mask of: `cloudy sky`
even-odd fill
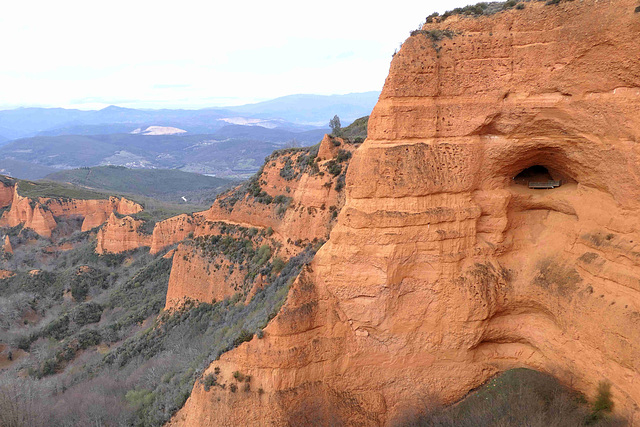
[[[22,0],[0,2],[0,109],[22,106],[55,106],[86,109],[101,108],[110,104],[135,108],[198,108],[249,103],[297,93],[334,94],[381,90],[392,55],[412,30],[417,28],[432,11],[440,12],[468,4],[471,0],[417,1],[390,0],[377,7],[373,1],[325,0],[316,2],[294,1],[211,1],[113,0],[108,1]]]

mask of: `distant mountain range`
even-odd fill
[[[376,91],[358,93],[343,95],[332,95],[326,96],[301,94],[286,96],[263,102],[236,107],[228,107],[233,112],[247,114],[260,118],[272,119],[279,118],[297,124],[310,124],[322,126],[326,126],[328,122],[334,115],[338,115],[344,124],[348,124],[358,118],[369,114],[377,102],[380,92]]]
[[[136,129],[151,126],[176,127],[191,133],[204,134],[212,133],[229,124],[237,124],[259,126],[270,128],[281,128],[294,131],[307,130],[320,126],[326,127],[330,119],[337,113],[345,124],[370,113],[378,98],[380,92],[365,92],[352,94],[327,96],[315,95],[292,95],[254,104],[231,107],[194,110],[170,109],[150,110],[134,109],[110,106],[100,110],[88,111],[58,108],[22,108],[0,111],[0,143],[20,138],[35,136],[82,135],[94,135],[132,132]]]
[[[316,95],[291,95],[259,103],[235,107],[194,110],[140,110],[112,106],[96,111],[86,111],[57,108],[24,108],[0,111],[0,173],[24,179],[40,179],[55,171],[84,167],[111,165],[142,169],[175,169],[230,178],[245,178],[255,173],[269,154],[277,148],[314,145],[319,142],[328,130],[329,120],[337,114],[344,125],[370,113],[378,98],[379,91],[343,95],[322,96]]]

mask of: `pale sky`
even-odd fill
[[[322,0],[317,2],[280,0],[266,1],[112,0],[106,1],[84,0],[4,0],[0,4],[0,110],[22,106],[37,106],[91,109],[114,105],[135,108],[199,108],[250,103],[291,94],[306,93],[329,95],[382,89],[394,50],[434,11],[441,12],[473,2],[469,0],[419,1],[389,0],[383,2]]]

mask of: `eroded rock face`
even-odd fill
[[[87,231],[103,224],[113,212],[123,215],[130,215],[143,211],[142,206],[130,200],[123,198],[112,197],[108,199],[83,200],[71,199],[59,200],[61,199],[40,199],[41,203],[44,203],[54,216],[60,216],[67,217],[78,216],[83,217],[83,221],[81,231]]]
[[[113,212],[123,215],[130,215],[142,211],[142,206],[130,200],[123,198],[111,197],[107,199],[81,200],[75,199],[47,198],[31,198],[20,196],[18,192],[18,184],[0,182],[0,207],[10,206],[9,210],[5,211],[0,219],[0,226],[14,227],[21,224],[26,228],[30,228],[43,237],[50,238],[57,225],[55,217],[61,217],[70,218],[75,217],[83,219],[81,231],[87,231],[103,224]],[[6,181],[10,178],[3,177]]]
[[[30,228],[40,235],[44,237],[50,238],[53,231],[57,225],[55,220],[51,211],[45,207],[38,201],[23,197],[18,194],[17,186],[13,186],[13,195],[9,211],[4,212],[0,220],[0,226],[14,227],[21,224],[26,228]]]
[[[640,182],[640,42],[640,14],[635,13],[636,0],[586,1],[547,6],[542,2],[527,2],[524,10],[513,10],[481,18],[452,17],[409,38],[394,58],[381,97],[369,120],[369,138],[353,157],[347,177],[347,200],[328,241],[293,287],[282,310],[266,328],[264,338],[246,343],[215,361],[206,373],[220,369],[220,383],[231,383],[234,370],[252,376],[251,391],[234,393],[216,386],[206,393],[198,382],[184,407],[171,422],[176,425],[394,425],[424,407],[425,400],[455,401],[500,370],[523,365],[551,373],[569,385],[593,397],[598,381],[610,381],[617,410],[640,423]],[[533,190],[515,183],[515,175],[534,165],[544,166],[565,184],[553,190]],[[455,31],[455,37],[436,40],[434,29]]]
[[[232,296],[237,293],[247,293],[254,286],[258,286],[264,280],[258,270],[249,267],[252,256],[244,257],[238,255],[240,248],[245,248],[249,245],[254,250],[266,244],[269,248],[269,254],[274,257],[280,254],[277,241],[267,236],[264,232],[248,233],[249,229],[219,222],[210,224],[211,228],[207,227],[206,233],[199,234],[195,239],[179,244],[173,255],[173,261],[166,298],[165,309],[169,310],[182,305],[186,300],[206,302],[211,303]],[[211,240],[210,236],[219,236],[223,238]],[[224,239],[234,239],[226,242],[220,240]],[[220,250],[221,245],[229,249]],[[220,230],[225,227],[225,231]]]
[[[240,226],[264,229],[271,227],[276,237],[280,239],[288,256],[295,256],[305,244],[322,239],[326,240],[339,210],[344,202],[344,175],[351,155],[359,145],[348,143],[337,137],[335,142],[327,135],[321,142],[317,156],[313,155],[311,160],[317,159],[313,168],[306,161],[310,154],[304,150],[275,153],[268,159],[254,184],[262,196],[254,198],[245,185],[219,197],[210,209],[190,215],[183,214],[159,222],[154,226],[150,252],[156,253],[191,236],[210,235],[211,224],[220,221]],[[332,162],[338,165],[330,173],[328,169]],[[341,151],[344,157],[336,159]],[[147,245],[146,240],[140,245]],[[126,215],[131,213],[119,212]]]
[[[13,249],[11,244],[10,239],[8,235],[6,235],[4,241],[3,247],[2,248],[4,253],[7,254],[13,254]]]
[[[316,155],[303,150],[275,153],[268,158],[261,172],[255,179],[220,197],[209,210],[188,216],[183,215],[160,222],[154,228],[151,251],[156,252],[171,244],[190,238],[201,239],[207,236],[220,235],[221,226],[240,231],[231,233],[230,237],[251,240],[256,249],[267,243],[272,249],[272,259],[279,258],[285,261],[301,252],[308,245],[327,239],[338,212],[344,203],[344,193],[341,182],[348,165],[351,153],[355,151],[357,146],[340,140],[339,145],[330,142],[326,136],[319,148],[328,141],[334,149],[330,157],[315,162]],[[195,244],[180,244],[174,255],[165,308],[174,308],[186,299],[210,302],[242,292],[248,300],[262,284],[264,278],[259,275],[247,279],[248,270],[245,265],[222,254],[206,255]],[[254,236],[248,236],[248,230],[253,230]],[[247,285],[252,288],[247,294]]]
[[[176,243],[186,238],[198,228],[198,224],[202,222],[202,215],[198,214],[192,215],[182,214],[157,223],[153,230],[152,241],[150,250],[153,254],[157,253],[166,247]]]
[[[4,176],[0,176],[0,209],[8,206],[12,204],[14,193],[15,181],[11,178]]]
[[[95,251],[99,254],[110,253],[118,253],[146,246],[150,246],[152,239],[152,235],[144,233],[143,229],[144,221],[129,216],[119,217],[112,212],[107,221],[97,234],[97,243]]]

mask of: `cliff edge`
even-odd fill
[[[238,383],[238,373],[251,378],[250,387],[235,393],[236,387],[204,387],[197,382],[183,409],[174,416],[171,425],[393,425],[424,408],[424,401],[454,402],[501,370],[522,366],[550,373],[592,398],[599,382],[610,382],[617,411],[640,423],[640,181],[640,43],[640,14],[635,0],[569,2],[527,2],[520,8],[480,17],[454,16],[425,26],[410,37],[395,56],[382,93],[369,121],[369,137],[353,157],[346,179],[347,199],[328,241],[292,287],[285,305],[265,330],[265,334],[225,354],[207,370],[221,384]],[[529,188],[540,182],[549,189]]]

